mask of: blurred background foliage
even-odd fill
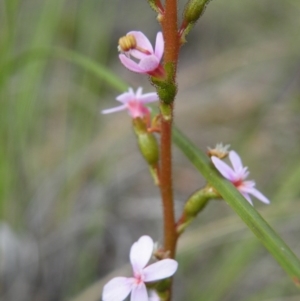
[[[117,39],[131,30],[142,30],[153,42],[159,26],[146,1],[120,0],[0,0],[0,132],[1,138],[0,159],[0,300],[42,301],[61,300],[95,301],[100,299],[104,275],[127,263],[130,245],[141,235],[148,234],[157,240],[161,239],[161,208],[158,190],[154,187],[145,165],[138,152],[129,117],[124,112],[102,117],[99,110],[116,105],[115,98],[120,91],[87,68],[77,63],[73,52],[92,61],[92,65],[106,67],[133,88],[143,85],[145,93],[153,90],[146,77],[131,73],[122,67],[117,57]],[[300,2],[296,0],[277,1],[273,0],[213,0],[188,38],[188,43],[182,48],[178,76],[179,92],[176,104],[176,123],[202,150],[219,142],[228,143],[241,154],[258,186],[272,201],[270,207],[255,203],[259,211],[284,238],[299,257],[300,255],[299,223],[300,201],[300,34]],[[300,293],[277,264],[224,202],[215,201],[209,205],[180,241],[179,252],[180,269],[175,281],[175,300],[204,301],[256,300],[275,301],[300,301]],[[204,184],[204,180],[182,155],[174,149],[176,209],[179,213],[188,195]],[[186,2],[179,0],[181,9]],[[61,54],[62,49],[73,51]]]

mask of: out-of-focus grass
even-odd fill
[[[128,116],[122,114],[100,117],[99,109],[114,106],[114,98],[119,92],[111,85],[101,80],[101,74],[93,73],[71,61],[74,53],[110,68],[116,74],[135,88],[145,84],[146,93],[152,88],[143,77],[130,73],[119,65],[117,58],[116,43],[119,36],[130,30],[141,30],[153,38],[159,28],[146,1],[133,1],[5,0],[0,3],[0,134],[2,147],[0,153],[0,215],[3,222],[0,231],[2,241],[0,273],[1,297],[5,300],[58,300],[79,294],[82,290],[114,268],[126,262],[131,244],[142,234],[150,234],[156,239],[161,236],[160,207],[158,194],[137,151]],[[299,1],[224,1],[216,0],[211,2],[183,49],[179,69],[179,93],[176,106],[176,124],[203,148],[221,140],[240,152],[262,191],[272,199],[272,205],[266,209],[266,215],[295,251],[300,255],[298,218],[300,193],[299,154],[300,71]],[[293,285],[266,252],[255,242],[249,240],[247,230],[238,235],[233,229],[218,237],[221,230],[231,226],[231,212],[223,202],[212,202],[191,230],[187,230],[183,238],[185,251],[179,252],[182,269],[177,277],[175,300],[250,300],[284,299],[290,295],[298,294]],[[174,176],[177,204],[179,210],[187,196],[204,182],[180,154],[175,151],[176,168]],[[55,55],[31,58],[18,65],[7,64],[26,52],[54,48],[71,49],[58,59]],[[212,239],[203,239],[203,229],[209,232]],[[216,221],[228,215],[222,226]],[[236,227],[243,227],[238,221]]]

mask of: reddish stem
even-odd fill
[[[171,148],[172,130],[172,119],[173,105],[170,103],[170,115],[168,119],[162,116],[161,123],[161,167],[160,174],[161,192],[163,205],[164,223],[164,247],[165,251],[169,251],[171,259],[175,257],[176,242],[177,238],[174,211],[173,195],[172,178],[172,152]],[[162,24],[163,34],[165,43],[164,64],[173,64],[174,68],[174,72],[171,75],[172,82],[176,83],[176,68],[178,59],[179,47],[179,41],[177,33],[177,0],[165,0],[165,9]],[[170,79],[170,74],[167,75]]]
[[[160,186],[163,205],[164,227],[164,250],[170,252],[170,258],[175,258],[176,240],[176,230],[174,210],[173,197],[172,172],[172,160],[171,139],[172,121],[162,119],[161,128],[161,158],[160,181]]]
[[[161,102],[161,106],[164,106],[170,114],[164,114],[162,111],[161,126],[161,147],[160,186],[163,207],[164,229],[164,250],[169,252],[169,257],[174,259],[176,251],[177,236],[175,219],[173,195],[172,172],[172,133],[173,103],[174,99],[170,99],[170,104],[168,104]],[[179,45],[177,17],[177,0],[165,0],[165,6],[162,20],[161,21],[165,45],[164,56],[164,66],[168,66],[173,65],[173,68],[166,70],[168,73],[167,75],[168,81],[176,85],[176,73],[179,50]],[[170,282],[167,301],[171,301],[171,290],[172,282]]]
[[[178,26],[177,21],[178,23],[177,16],[177,0],[165,0],[165,7],[164,16],[162,20],[162,26],[164,39],[165,43],[164,62],[165,64],[170,62],[174,64],[175,69],[176,70],[179,52]],[[173,78],[175,82],[176,72],[175,70]]]

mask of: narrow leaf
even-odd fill
[[[224,199],[240,217],[250,229],[263,244],[292,279],[297,286],[300,286],[300,261],[280,237],[261,216],[248,202],[232,184],[221,176],[215,169],[211,163],[208,156],[194,145],[179,130],[175,129],[173,131],[173,139],[175,143],[191,162],[202,174],[210,184],[214,186]]]

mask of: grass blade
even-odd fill
[[[188,138],[183,135],[179,130],[174,129],[173,134],[173,138],[175,143],[191,162],[201,173],[206,179],[210,183],[217,189],[224,199],[240,217],[256,236],[264,245],[291,278],[296,285],[300,287],[300,261],[285,243],[254,208],[247,201],[236,189],[232,184],[220,176],[211,164],[209,159],[206,155],[190,142]]]

